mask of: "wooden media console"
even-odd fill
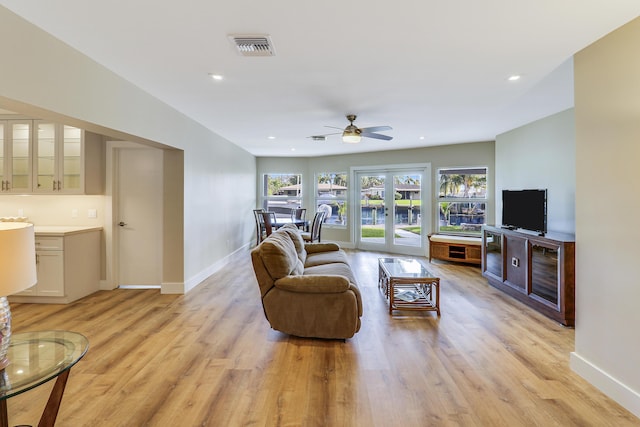
[[[544,237],[532,232],[510,230],[491,226],[484,226],[482,241],[482,275],[487,278],[489,284],[503,291],[531,307],[566,326],[575,326],[575,238],[572,234],[547,233]]]
[[[475,264],[481,264],[481,249],[482,241],[481,237],[456,236],[452,235],[434,234],[428,235],[429,243],[429,261],[431,262],[432,258],[456,262],[461,262]]]

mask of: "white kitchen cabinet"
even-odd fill
[[[44,303],[69,303],[99,290],[101,253],[100,246],[101,229],[97,227],[36,227],[36,253],[37,281],[36,285],[9,298],[13,302]],[[47,231],[38,231],[40,228]]]
[[[103,168],[100,167],[102,146],[99,136],[71,126],[37,120],[34,122],[33,165],[33,193],[98,194],[103,192]]]
[[[36,237],[35,241],[36,247],[36,258],[37,284],[20,293],[20,295],[41,296],[50,296],[57,297],[64,296],[64,268],[63,237]]]
[[[0,160],[1,193],[27,193],[31,191],[32,185],[32,166],[31,162],[32,148],[32,120],[4,120],[0,122],[0,154],[2,157]]]
[[[105,168],[105,156],[104,143],[101,136],[75,127],[39,120],[23,119],[25,120],[0,120],[0,173],[1,183],[0,194],[16,193],[25,194],[33,193],[54,194],[104,194]]]

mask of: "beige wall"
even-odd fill
[[[253,156],[153,97],[0,6],[0,50],[3,60],[0,70],[0,107],[34,117],[53,120],[80,127],[114,139],[133,141],[163,148],[180,148],[184,153],[171,156],[167,165],[182,188],[176,189],[172,183],[160,183],[173,192],[165,207],[173,221],[165,223],[165,242],[175,242],[165,247],[163,253],[173,264],[163,270],[171,281],[190,289],[222,265],[227,257],[249,243],[253,234],[252,209],[255,204],[255,160]],[[60,218],[71,210],[65,199],[60,208]]]
[[[432,181],[431,195],[436,194],[437,178],[437,169],[443,167],[487,166],[489,171],[488,176],[488,188],[492,188],[494,177],[494,142],[490,141],[413,149],[306,158],[286,158],[262,157],[257,159],[257,174],[256,181],[257,191],[261,191],[261,183],[262,175],[266,173],[302,173],[306,179],[303,183],[303,191],[304,197],[303,206],[314,206],[314,195],[313,178],[317,172],[350,172],[351,167],[357,167],[431,163]],[[333,228],[323,226],[322,233],[324,239],[340,242],[348,245],[353,244],[350,227],[344,228]],[[432,203],[432,219],[429,232],[434,229],[436,218],[436,205]],[[494,207],[494,195],[489,191],[487,206]],[[489,210],[486,222],[491,223],[495,220],[493,210]],[[258,200],[261,195],[256,192]]]
[[[502,202],[501,193],[503,189],[547,189],[547,227],[549,231],[575,233],[575,134],[574,109],[569,109],[502,134],[496,137],[496,204],[496,222],[501,223]]]
[[[573,369],[640,417],[640,341],[638,330],[640,323],[640,290],[638,270],[640,231],[636,224],[637,214],[640,210],[640,194],[637,189],[636,178],[640,157],[640,57],[637,50],[640,45],[640,19],[636,19],[578,53],[575,58],[576,175],[577,179],[576,198],[576,341],[571,360]]]

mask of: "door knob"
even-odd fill
[[[117,224],[122,227],[123,227],[127,225],[125,222],[121,221]]]

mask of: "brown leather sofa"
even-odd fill
[[[363,310],[361,296],[353,273],[347,261],[345,253],[334,243],[305,243],[295,227],[285,226],[273,233],[251,251],[252,263],[260,290],[265,315],[273,329],[295,336],[334,339],[349,339],[360,329]]]

